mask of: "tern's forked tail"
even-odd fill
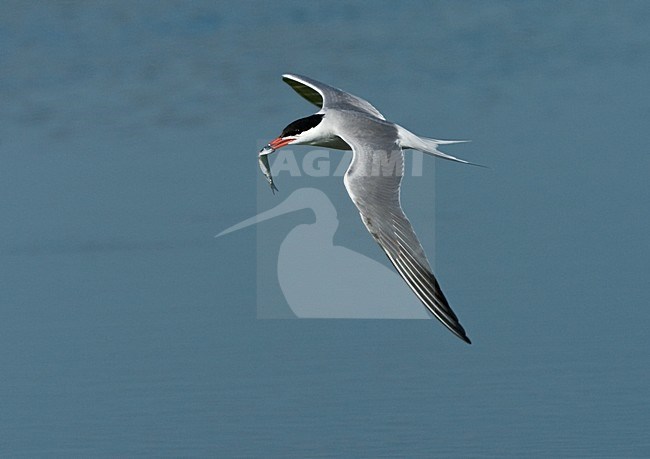
[[[441,145],[470,142],[467,140],[440,140],[417,136],[401,126],[397,125],[398,131],[398,140],[402,149],[414,149],[430,155],[457,162],[483,167],[485,167],[444,153],[438,150],[438,146]]]

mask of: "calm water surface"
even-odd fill
[[[650,202],[647,121],[650,116],[650,4],[646,2],[367,2],[308,4],[297,2],[4,2],[0,3],[0,366],[0,455],[7,457],[135,456],[272,457],[650,457],[650,375],[648,294]],[[290,121],[312,110],[280,82],[281,72],[301,72],[368,98],[390,118],[431,137],[473,139],[449,152],[491,167],[485,170],[436,161],[435,173],[404,184],[404,204],[416,228],[433,230],[431,197],[435,185],[435,264],[439,278],[475,344],[467,347],[433,321],[356,321],[256,320],[255,229],[234,234],[228,240],[212,238],[219,231],[256,213],[258,175],[255,150]],[[339,242],[381,258],[346,199],[340,181],[330,185],[341,199]],[[423,237],[425,248],[434,249],[432,237]]]

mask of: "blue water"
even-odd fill
[[[650,457],[650,343],[649,339],[650,199],[647,124],[650,114],[650,4],[646,2],[333,2],[6,2],[0,4],[0,454],[4,457],[139,456],[266,457]],[[289,122],[313,110],[279,80],[286,71],[304,73],[367,98],[391,119],[431,137],[472,139],[448,152],[491,167],[487,170],[435,161],[435,267],[441,283],[474,343],[467,347],[434,321],[256,320],[256,230],[238,232],[226,240],[212,238],[220,230],[257,213],[256,149]],[[415,228],[432,227],[431,182],[420,179],[405,183],[403,200]],[[350,206],[341,211],[342,240],[366,252],[377,251]]]

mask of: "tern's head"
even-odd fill
[[[280,136],[270,142],[270,146],[275,150],[287,145],[294,144],[309,144],[321,137],[318,127],[323,119],[324,114],[316,114],[294,121],[284,128]]]

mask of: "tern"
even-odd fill
[[[467,343],[471,342],[445,297],[433,273],[425,253],[411,224],[401,208],[400,189],[404,168],[404,149],[413,149],[448,160],[469,164],[473,163],[445,154],[437,149],[441,145],[465,142],[454,140],[440,140],[417,136],[401,126],[387,120],[375,107],[365,100],[341,90],[307,77],[295,74],[283,74],[283,81],[290,85],[298,94],[320,109],[317,113],[294,121],[285,127],[281,134],[260,151],[260,159],[286,145],[310,145],[341,150],[352,150],[353,158],[344,176],[344,184],[361,217],[363,223],[403,279],[428,310],[455,335]],[[275,190],[268,168],[262,167],[271,187]]]

